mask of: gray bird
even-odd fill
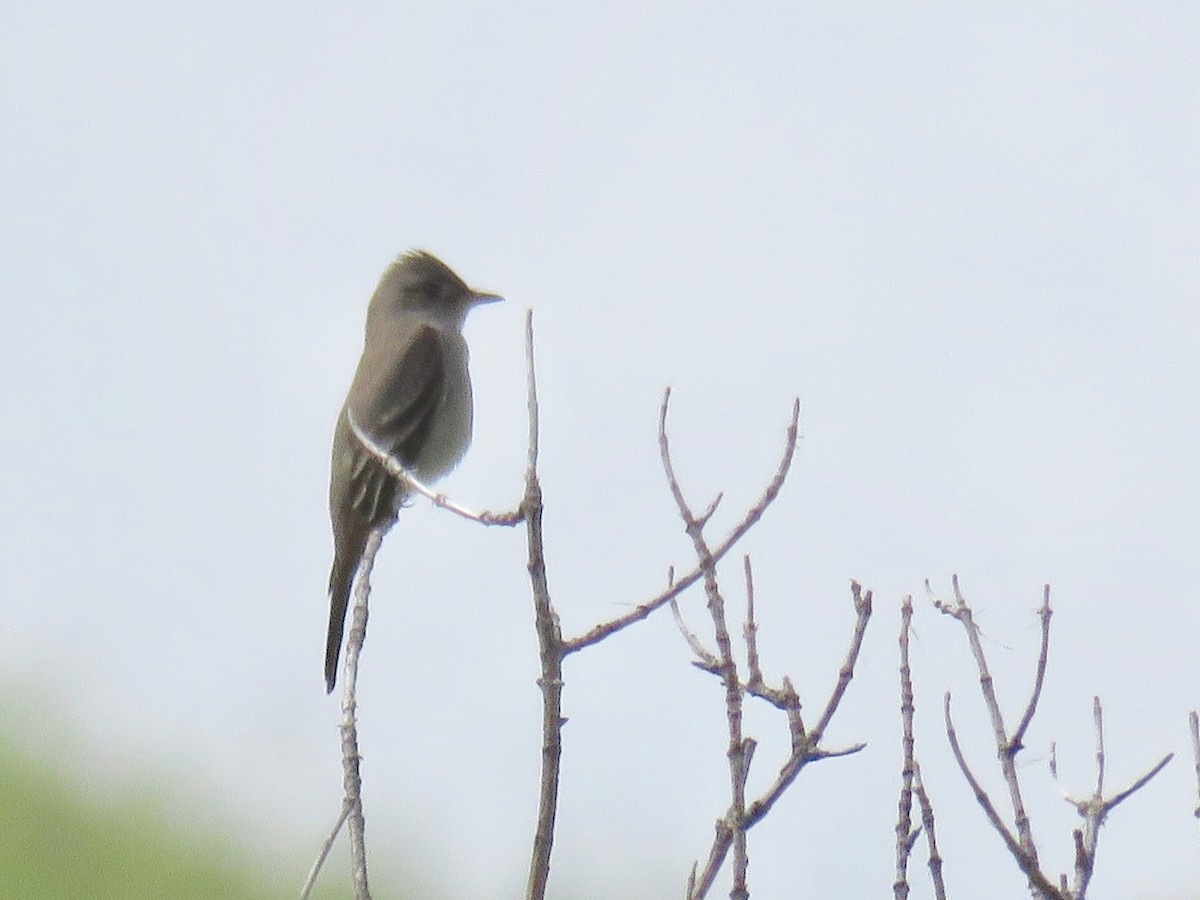
[[[325,680],[328,693],[334,688],[350,591],[372,528],[390,528],[407,493],[361,445],[348,424],[347,412],[353,412],[355,423],[423,482],[433,482],[457,465],[471,442],[473,409],[467,345],[461,332],[467,312],[475,305],[502,300],[499,296],[472,290],[444,263],[424,251],[412,251],[398,258],[384,274],[368,305],[363,353],[334,431],[329,499],[335,552],[329,583],[330,613],[325,661]]]

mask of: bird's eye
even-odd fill
[[[423,281],[415,286],[414,294],[419,298],[419,302],[426,304],[431,304],[437,301],[439,290],[439,285],[433,281]]]

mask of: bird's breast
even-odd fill
[[[446,375],[443,392],[436,412],[431,418],[429,436],[421,448],[414,463],[416,474],[424,481],[435,481],[453,469],[461,459],[470,445],[473,420],[473,400],[467,365],[466,343],[457,335],[458,340],[445,340],[443,347],[446,358]]]

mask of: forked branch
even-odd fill
[[[1104,793],[1106,757],[1102,708],[1099,698],[1094,699],[1093,714],[1096,737],[1096,782],[1092,794],[1082,799],[1063,794],[1084,820],[1084,826],[1072,832],[1075,862],[1072,879],[1063,874],[1056,885],[1041,868],[1028,819],[1024,811],[1014,758],[1023,745],[1023,734],[1031,723],[1043,685],[1048,655],[1051,612],[1049,604],[1049,585],[1044,588],[1041,608],[1042,636],[1032,695],[1016,732],[1010,737],[1004,731],[1003,720],[973,613],[962,595],[956,576],[953,581],[955,600],[947,603],[933,598],[935,607],[963,623],[980,675],[981,694],[992,722],[998,757],[1013,807],[1015,831],[1009,827],[970,768],[962,751],[951,715],[950,694],[945,695],[945,728],[955,759],[989,821],[1002,838],[1028,880],[1030,888],[1045,900],[1085,900],[1093,876],[1099,832],[1109,812],[1154,778],[1174,757],[1169,753],[1127,788],[1106,799]],[[1057,779],[1057,759],[1052,747],[1050,772]]]
[[[729,896],[735,900],[749,897],[747,831],[763,818],[808,762],[858,752],[862,744],[839,750],[828,750],[820,746],[821,739],[851,679],[871,612],[871,592],[863,593],[857,582],[852,585],[857,618],[850,646],[833,691],[815,727],[809,731],[802,720],[800,699],[786,676],[778,687],[767,684],[762,674],[758,648],[752,571],[748,555],[742,559],[748,612],[741,632],[746,646],[747,676],[743,679],[733,649],[733,641],[726,613],[726,602],[718,582],[717,561],[728,545],[713,551],[703,533],[721,498],[720,494],[700,515],[694,512],[685,497],[674,470],[666,426],[669,390],[664,396],[659,419],[659,440],[662,462],[670,490],[698,560],[697,577],[703,579],[716,650],[709,650],[684,624],[675,599],[680,583],[672,581],[661,600],[670,603],[681,631],[696,655],[698,667],[719,677],[723,685],[727,727],[726,757],[729,765],[730,803],[724,815],[716,822],[715,837],[702,870],[694,865],[686,887],[688,900],[706,897],[727,857],[732,851],[732,883]],[[754,739],[743,734],[743,704],[747,694],[765,700],[786,714],[792,750],[775,781],[761,796],[747,803],[746,785],[756,746]],[[783,463],[759,505],[763,508],[777,494],[794,449],[798,404],[794,409]],[[762,513],[752,510],[751,523]]]

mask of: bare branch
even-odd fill
[[[1170,762],[1174,754],[1168,754],[1129,787],[1106,801],[1103,795],[1103,787],[1105,775],[1105,747],[1102,704],[1097,696],[1093,704],[1093,712],[1096,741],[1096,761],[1097,771],[1095,787],[1090,797],[1078,799],[1063,794],[1084,820],[1084,827],[1073,832],[1075,848],[1074,880],[1072,896],[1080,900],[1085,897],[1093,876],[1100,830],[1111,810],[1144,786]]]
[[[758,626],[756,618],[754,588],[750,556],[746,554],[742,558],[747,600],[747,614],[743,629],[743,637],[746,644],[748,676],[744,689],[752,696],[764,700],[789,715],[789,727],[792,734],[805,734],[800,714],[801,705],[797,694],[788,676],[782,676],[780,688],[767,685],[762,674],[757,639]]]
[[[960,746],[950,711],[951,695],[947,691],[944,697],[945,726],[952,751],[961,771],[993,828],[999,833],[1032,887],[1040,892],[1045,900],[1072,900],[1069,896],[1051,883],[1041,871],[1036,856],[1027,853],[1019,840],[1009,830],[997,811],[989,796],[968,766]]]
[[[839,677],[816,726],[812,730],[809,736],[810,743],[814,745],[819,744],[852,679],[855,666],[861,650],[866,628],[872,614],[873,592],[868,590],[864,593],[861,585],[855,580],[851,580],[851,589],[856,615],[855,626],[847,653],[839,670]]]
[[[301,890],[300,900],[309,900],[317,878],[335,842],[338,835],[350,812],[350,804],[343,802],[339,815],[333,827],[323,843],[316,859]]]
[[[893,891],[896,900],[906,900],[910,890],[907,877],[908,862],[918,833],[912,829],[912,812],[913,789],[916,767],[914,750],[915,746],[913,727],[914,702],[909,655],[909,636],[913,611],[911,595],[902,602],[899,637],[901,715],[902,731],[902,753],[901,786],[898,804],[898,815],[896,827],[896,869]]]
[[[934,888],[935,900],[946,900],[947,895],[942,872],[943,862],[938,849],[933,808],[923,783],[919,765],[914,762],[914,788],[921,810],[923,828],[929,852],[928,864]]]
[[[1106,810],[1110,811],[1148,783],[1168,764],[1173,760],[1174,753],[1168,753],[1163,757],[1148,771],[1127,788],[1119,792],[1106,802]]]
[[[538,683],[543,697],[542,748],[538,815],[526,894],[527,900],[542,900],[547,889],[556,818],[562,747],[562,671],[563,645],[559,620],[550,598],[545,563],[542,528],[543,511],[541,489],[537,474],[538,442],[538,405],[533,350],[532,310],[526,313],[527,401],[529,424],[529,443],[524,497],[521,507],[527,531],[528,562],[535,612],[535,626],[539,642],[541,673]]]
[[[1043,686],[1047,666],[1052,612],[1049,601],[1050,595],[1050,584],[1045,584],[1043,592],[1043,603],[1039,611],[1042,629],[1041,646],[1036,671],[1034,687],[1029,702],[1017,728],[1009,742],[1014,753],[1023,748],[1024,736],[1033,719]]]
[[[746,553],[743,557],[743,567],[746,590],[747,604],[747,613],[743,631],[743,635],[747,650],[748,685],[759,686],[763,685],[763,679],[757,643],[757,625],[755,617],[754,594],[754,588],[750,556]]]
[[[669,486],[703,572],[707,604],[713,624],[717,650],[715,660],[724,685],[728,737],[727,754],[730,776],[731,803],[723,821],[733,847],[733,881],[730,893],[731,900],[744,900],[750,896],[747,886],[748,857],[745,829],[745,798],[746,784],[754,743],[743,735],[742,722],[744,690],[733,653],[725,612],[724,598],[718,584],[715,561],[703,534],[704,525],[716,509],[720,496],[697,518],[684,497],[673,468],[666,425],[666,418],[670,392],[665,392],[659,419],[659,435],[660,455]],[[710,855],[710,866],[700,875],[693,898],[703,897],[711,885],[721,860]]]
[[[689,629],[684,621],[676,598],[672,598],[669,605],[678,629],[684,637],[697,658],[694,664],[698,667],[717,676],[721,676],[721,664],[717,656],[705,647],[696,634]]]
[[[356,900],[370,900],[365,845],[365,821],[362,808],[362,790],[356,716],[356,692],[359,661],[365,640],[371,584],[370,580],[376,556],[382,541],[384,529],[376,528],[371,531],[360,564],[351,624],[348,635],[343,671],[342,716],[339,727],[342,751],[344,802],[348,819],[351,856],[351,875],[354,886]]]
[[[668,482],[669,489],[686,524],[693,524],[696,520],[688,505],[673,469],[670,453],[666,424],[671,388],[666,387],[660,407],[658,427],[658,438],[660,449],[660,457]],[[716,501],[708,509],[715,511]]]
[[[486,525],[514,526],[522,521],[522,510],[498,513],[487,511],[475,512],[460,505],[426,485],[358,424],[352,411],[346,409],[347,421],[353,433],[367,451],[377,459],[389,474],[401,481],[405,488],[426,497],[436,506],[447,510],[466,519]]]
[[[818,726],[805,736],[797,716],[794,721],[802,731],[793,730],[793,753],[781,768],[778,776],[761,797],[748,806],[746,820],[748,828],[760,821],[808,763],[823,759],[852,755],[866,748],[864,742],[835,750],[825,750],[818,747],[824,731],[843,696],[857,661],[866,627],[872,613],[872,591],[863,592],[858,582],[851,582],[857,616],[854,629],[846,656],[840,669],[838,681],[830,695]]]
[[[1189,728],[1191,735],[1193,750],[1194,766],[1197,782],[1198,797],[1200,797],[1200,713],[1194,710],[1189,713]],[[1199,804],[1193,812],[1196,817],[1200,818],[1200,806]]]
[[[867,744],[864,742],[860,742],[841,748],[832,749],[818,748],[811,751],[807,754],[806,762],[812,762],[827,759],[844,757],[856,754],[866,748]]]
[[[1041,870],[1028,818],[1025,814],[1013,758],[1022,747],[1024,733],[1031,723],[1043,686],[1048,654],[1050,618],[1049,585],[1045,585],[1039,614],[1042,624],[1042,637],[1033,692],[1018,729],[1012,738],[1006,738],[1002,717],[979,637],[979,631],[955,577],[953,581],[955,600],[950,604],[934,598],[934,606],[963,624],[980,673],[980,682],[985,704],[991,716],[999,763],[1010,793],[1017,831],[1015,837],[1000,818],[989,798],[968,768],[959,746],[950,715],[950,695],[946,693],[945,710],[947,733],[957,761],[992,825],[1001,835],[1029,881],[1030,887],[1044,897],[1065,900],[1084,900],[1092,879],[1100,829],[1112,809],[1151,780],[1174,757],[1170,753],[1126,790],[1105,801],[1106,755],[1102,704],[1097,696],[1093,701],[1096,777],[1091,796],[1073,799],[1059,784],[1059,789],[1084,820],[1084,827],[1073,830],[1074,858],[1074,876],[1069,888],[1066,873],[1059,877],[1059,886],[1055,887]],[[1057,746],[1051,743],[1050,773],[1058,784]],[[927,581],[926,588],[933,597]]]
[[[708,522],[715,513],[721,502],[724,496],[722,492],[717,495],[706,509],[697,518],[698,525],[702,528],[706,526]]]
[[[1038,856],[1029,818],[1025,809],[1015,764],[1015,754],[1020,749],[1007,735],[999,702],[980,637],[980,630],[973,617],[973,613],[961,592],[957,575],[953,575],[952,582],[955,598],[953,604],[935,599],[927,579],[925,586],[937,609],[959,621],[963,626],[978,669],[981,693],[990,718],[1000,766],[1009,794],[1018,839],[1024,856],[1037,865]],[[1031,705],[1036,704],[1036,695]],[[1042,622],[1048,622],[1048,615]]]
[[[527,308],[525,322],[525,349],[527,376],[527,471],[536,471],[538,462],[540,435],[540,423],[534,360],[533,310]]]
[[[704,671],[721,676],[721,665],[717,656],[705,647],[697,635],[688,628],[684,620],[676,598],[672,597],[669,603],[670,608],[677,627],[698,659],[693,664]],[[673,581],[674,574],[673,567],[668,567],[668,584]]]
[[[749,557],[742,560],[747,594],[747,613],[742,633],[747,645],[748,677],[742,681],[733,652],[723,596],[717,578],[717,561],[758,517],[777,494],[794,454],[799,408],[795,402],[784,455],[774,478],[759,503],[714,553],[702,532],[716,508],[721,496],[698,516],[686,500],[673,465],[666,423],[671,391],[666,390],[660,410],[658,432],[661,458],[668,485],[699,563],[693,574],[675,582],[673,569],[667,591],[632,614],[598,628],[567,645],[571,649],[585,646],[642,617],[664,602],[670,602],[679,627],[699,661],[697,666],[720,677],[724,688],[728,738],[726,754],[729,763],[731,798],[726,814],[717,821],[713,843],[703,868],[692,870],[687,887],[688,900],[699,900],[707,895],[729,851],[733,850],[731,899],[749,898],[746,876],[748,867],[746,831],[762,819],[807,762],[857,752],[863,745],[832,751],[819,748],[819,738],[845,691],[861,646],[863,633],[871,608],[870,592],[865,597],[856,582],[853,586],[858,622],[848,655],[826,708],[818,734],[805,733],[798,696],[787,677],[777,689],[764,683],[758,651],[753,579]],[[746,694],[761,697],[787,713],[793,753],[781,769],[779,777],[762,797],[747,805],[746,784],[756,742],[743,734],[743,705]],[[713,624],[716,652],[710,651],[684,625],[674,596],[702,576],[707,604]]]
[[[711,552],[712,560],[718,563],[761,517],[777,496],[785,480],[793,458],[797,439],[800,404],[797,398],[793,404],[792,416],[788,427],[784,450],[776,472],[756,504],[749,509],[743,518]],[[701,579],[704,574],[703,566],[698,565],[655,596],[624,615],[594,627],[587,632],[565,641],[564,652],[569,654],[601,641],[609,635],[645,618]],[[663,408],[664,415],[670,390],[664,395]]]

